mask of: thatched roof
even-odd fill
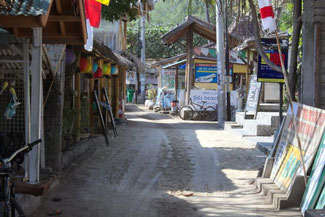
[[[190,27],[193,27],[193,31],[197,34],[207,39],[212,42],[216,43],[216,26],[193,16],[189,15],[183,22],[174,28],[164,35],[161,37],[163,43],[169,45],[174,43],[178,41],[186,35]],[[233,38],[231,34],[229,34],[229,38],[230,46],[231,47],[237,46],[237,42],[234,37]]]
[[[236,20],[233,21],[228,30],[229,34],[230,34],[235,38],[242,43],[243,42],[248,39],[254,37],[255,28],[253,22],[252,23],[252,18],[247,16],[248,17],[241,17],[240,19]]]

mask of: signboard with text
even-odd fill
[[[198,83],[217,83],[218,78],[217,73],[217,65],[212,63],[198,63],[196,64],[195,65],[195,82]]]
[[[272,69],[260,55],[259,54],[258,61],[258,70],[257,74],[259,83],[260,82],[269,82],[284,83],[284,77],[283,73]],[[275,47],[276,45],[276,41],[272,39],[262,39],[263,45],[267,47],[268,46],[273,48],[269,48],[266,52],[267,58],[276,65],[280,67],[281,67],[280,55],[278,51]],[[282,54],[284,62],[285,67],[287,70],[288,60],[288,50],[286,49],[282,49]],[[285,42],[281,39],[281,43]]]

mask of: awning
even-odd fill
[[[168,69],[172,68],[185,64],[187,60],[185,59],[183,60],[169,64],[163,67],[163,69]]]

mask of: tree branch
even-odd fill
[[[254,6],[253,0],[248,0],[249,2],[252,13],[254,28],[255,26],[255,33],[254,31],[255,37],[256,48],[259,54],[272,69],[277,71],[282,72],[282,69],[271,61],[267,56],[262,45],[261,40],[259,27],[255,5]]]

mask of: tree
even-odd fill
[[[112,22],[112,21],[121,19],[122,17],[126,17],[131,21],[136,19],[138,14],[138,10],[136,6],[136,4],[137,0],[111,0],[109,6],[107,6],[103,5],[102,10],[102,18],[104,18],[104,19]]]

